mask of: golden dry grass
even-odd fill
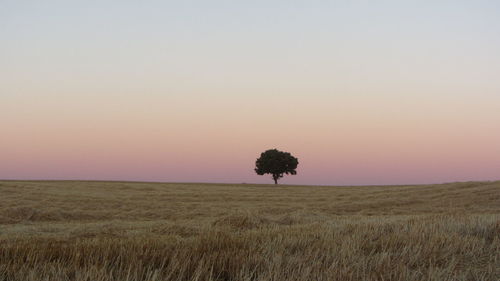
[[[476,182],[413,186],[332,187],[201,184],[174,184],[118,182],[40,181],[0,181],[0,280],[78,280],[114,280],[118,281],[147,280],[437,280],[500,280],[500,182]]]

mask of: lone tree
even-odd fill
[[[296,169],[298,165],[298,159],[293,156],[289,153],[280,151],[276,149],[271,149],[261,153],[260,157],[256,161],[256,166],[255,171],[258,175],[271,174],[273,179],[276,185],[278,183],[278,179],[282,178],[284,174],[297,175]]]

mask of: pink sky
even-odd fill
[[[1,120],[3,132],[1,141],[0,178],[19,179],[81,179],[219,182],[269,182],[269,177],[259,177],[253,173],[254,161],[264,149],[273,148],[289,151],[300,159],[298,175],[287,177],[281,182],[303,184],[386,184],[498,179],[500,164],[500,132],[496,118],[498,104],[473,103],[454,105],[448,109],[445,103],[395,103],[391,110],[390,101],[379,101],[367,97],[364,102],[354,101],[350,104],[344,99],[342,105],[333,98],[324,98],[332,102],[322,104],[309,101],[308,97],[296,97],[284,102],[280,99],[268,99],[265,105],[248,101],[238,107],[232,107],[232,102],[222,106],[219,101],[209,100],[191,105],[163,102],[161,94],[154,100],[139,102],[120,100],[99,102],[101,97],[86,102],[54,101],[57,105],[50,105],[51,100],[42,100],[38,103],[18,101],[2,111],[11,118]]]

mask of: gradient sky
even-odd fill
[[[0,179],[79,179],[257,183],[272,183],[270,176],[257,176],[253,171],[255,160],[262,151],[271,148],[289,151],[300,159],[298,175],[285,177],[282,183],[347,185],[373,184],[433,183],[470,180],[500,180],[500,1],[125,1],[0,1]]]

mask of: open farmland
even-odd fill
[[[139,183],[131,182],[30,181],[0,181],[0,280],[89,280],[277,280],[500,280],[500,182],[473,182],[436,185],[341,187],[208,184]]]

